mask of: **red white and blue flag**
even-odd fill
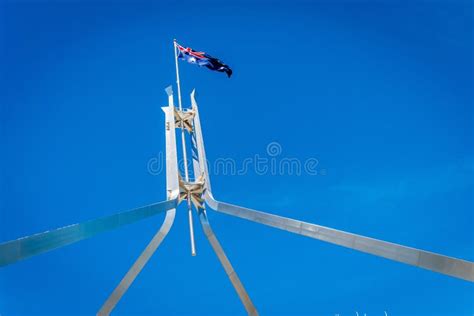
[[[200,66],[204,66],[211,70],[222,72],[225,72],[230,79],[232,72],[230,67],[218,59],[213,57],[206,53],[202,52],[196,51],[188,47],[186,48],[176,43],[177,50],[178,54],[178,58],[186,61],[189,63],[196,64]]]

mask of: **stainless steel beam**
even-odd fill
[[[89,238],[101,233],[113,230],[126,225],[131,224],[149,217],[154,216],[164,211],[175,208],[177,204],[177,198],[172,200],[156,203],[142,207],[93,220],[82,223],[74,224],[53,230],[40,233],[10,241],[0,244],[0,267],[8,265],[27,258]]]
[[[166,213],[165,219],[161,227],[147,246],[103,305],[96,315],[109,315],[122,297],[131,285],[165,238],[172,226],[175,216],[175,209],[173,208]],[[173,94],[170,86],[166,90],[168,97],[169,106],[162,108],[165,113],[166,158],[166,172],[167,198],[170,200],[177,200],[179,192],[178,165],[177,161],[176,140]]]
[[[199,172],[197,175],[195,169],[195,177],[204,176],[205,187],[207,191],[211,191],[211,184],[206,156],[205,149],[201,127],[200,120],[199,111],[197,103],[195,97],[195,90],[193,89],[191,96],[191,101],[192,109],[194,112],[194,132],[192,135],[192,148],[193,156],[192,154],[193,162],[199,163]]]
[[[205,209],[200,209],[202,210],[198,210],[199,214],[199,218],[206,237],[211,245],[218,258],[223,266],[226,273],[239,297],[246,310],[249,315],[259,315],[255,307],[248,294],[231,264],[218,240],[209,223]]]
[[[240,299],[246,310],[249,315],[259,315],[253,303],[238,276],[232,266],[210,225],[205,208],[197,208],[201,225],[208,240],[221,263],[225,271]],[[209,180],[207,166],[204,160],[198,159],[204,154],[195,153],[194,151],[198,149],[196,146],[196,136],[202,141],[202,136],[198,110],[195,98],[195,91],[193,90],[191,97],[192,107],[195,112],[194,123],[194,130],[197,131],[193,134],[193,165],[195,178],[204,179],[204,185],[207,189],[209,185]]]
[[[109,315],[141,271],[155,252],[168,233],[174,221],[175,215],[175,208],[166,213],[165,219],[162,225],[158,231],[142,253],[129,270],[119,284],[108,298],[96,315]]]
[[[173,93],[170,85],[165,90],[168,95],[168,107],[163,107],[162,109],[165,114],[165,130],[166,152],[166,183],[167,189],[168,199],[173,199],[174,196],[178,196],[179,192],[179,177],[176,140],[175,111],[173,97]]]
[[[324,241],[381,257],[426,269],[469,281],[474,282],[474,263],[472,262],[401,245],[330,228],[270,214],[218,201],[212,195],[211,185],[207,165],[207,161],[201,129],[199,123],[199,118],[198,109],[193,90],[191,97],[193,108],[196,112],[196,117],[195,122],[199,125],[194,127],[196,134],[194,138],[196,150],[206,181],[205,185],[206,187],[205,199],[210,208],[220,212],[291,232]]]
[[[363,236],[314,224],[257,211],[250,209],[214,200],[211,194],[206,194],[206,201],[212,209],[216,211],[287,231],[334,244],[374,255],[440,273],[472,282],[474,282],[474,263],[472,262],[435,253]]]

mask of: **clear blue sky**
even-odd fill
[[[213,179],[214,194],[223,200],[311,222],[474,261],[473,212],[474,203],[473,68],[473,10],[471,1],[438,1],[363,1],[251,2],[227,3],[200,1],[161,2],[25,1],[0,3],[0,115],[1,141],[0,242],[165,199],[165,174],[151,175],[147,169],[148,161],[164,150],[164,116],[160,108],[168,102],[163,89],[174,82],[172,39],[222,59],[234,69],[233,78],[181,62],[184,101],[196,87],[209,160],[228,157],[240,162],[256,154],[265,155],[267,143],[278,142],[282,149],[280,157],[317,158],[325,175],[258,175],[250,170],[245,176],[215,175]],[[209,213],[212,226],[262,315],[355,315],[355,311],[375,315],[472,315],[474,311],[474,285],[460,280],[218,214]],[[151,219],[0,269],[0,315],[90,315],[95,313],[157,230],[164,216]],[[117,315],[241,315],[245,313],[223,270],[198,226],[196,230],[198,257],[191,258],[185,211],[180,207],[174,229],[119,304]]]

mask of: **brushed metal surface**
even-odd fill
[[[451,257],[431,252],[384,241],[314,224],[257,211],[242,207],[218,201],[214,198],[212,193],[203,138],[199,120],[198,108],[193,90],[191,96],[192,106],[196,113],[195,122],[195,135],[194,139],[199,162],[203,171],[205,180],[205,200],[209,207],[213,210],[291,232],[356,250],[440,273],[472,282],[474,282],[474,263],[466,260]]]
[[[249,315],[259,315],[250,297],[244,287],[218,240],[210,225],[205,208],[197,208],[197,210],[202,227],[206,237],[211,245],[240,299],[246,310]],[[193,153],[193,168],[195,177],[204,182],[204,188],[209,183],[209,179],[207,169],[206,160],[200,159],[203,155],[198,153],[195,156]],[[194,123],[194,130],[196,131],[193,136],[193,146],[195,146],[194,150],[199,149],[196,146],[197,136],[202,143],[202,136],[198,110],[196,101],[195,100],[195,89],[191,94],[191,99],[192,107],[195,112]]]
[[[193,161],[197,161],[199,164],[199,170],[195,170],[195,177],[203,176],[206,190],[211,191],[211,184],[210,180],[208,167],[205,150],[200,121],[199,111],[195,96],[196,92],[194,88],[191,94],[191,102],[192,108],[194,112],[194,132],[192,136],[193,154]]]
[[[167,212],[164,222],[158,231],[142,253],[129,270],[119,284],[108,298],[96,315],[109,315],[122,297],[129,288],[133,282],[155,252],[168,233],[174,221],[175,215],[175,208]]]
[[[173,94],[171,87],[171,85],[165,89],[168,95],[168,107],[163,107],[162,109],[165,114],[165,132],[166,154],[166,180],[168,199],[173,199],[174,196],[179,194],[179,177],[176,141],[176,134],[175,117]]]
[[[202,209],[198,211],[201,224],[206,237],[211,245],[233,286],[246,310],[249,315],[259,315],[255,307],[232,265],[219,242],[209,223],[205,209]]]
[[[131,224],[176,207],[177,203],[177,199],[156,203],[97,219],[70,225],[53,230],[40,233],[10,241],[0,244],[0,267],[8,265],[24,259],[50,251],[94,236],[101,233],[113,230],[126,225]]]
[[[102,306],[97,315],[109,315],[126,292],[165,238],[171,228],[175,218],[175,207],[166,213],[165,219],[161,227],[141,254]],[[166,171],[167,199],[177,201],[179,193],[178,165],[176,148],[175,115],[172,89],[169,86],[166,90],[168,97],[169,106],[162,108],[165,113],[165,126],[166,148]]]
[[[322,226],[262,212],[218,201],[213,198],[211,194],[205,194],[206,201],[216,211],[287,231],[334,244],[374,255],[447,275],[472,282],[474,282],[474,263],[472,262],[406,246],[380,240]]]

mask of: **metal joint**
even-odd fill
[[[189,198],[190,198],[191,202],[195,207],[198,211],[204,209],[204,200],[203,196],[205,192],[204,180],[204,176],[202,174],[198,179],[192,182],[188,182],[184,180],[179,175],[179,192],[178,203]]]
[[[194,110],[190,109],[186,110],[182,110],[175,109],[175,124],[176,128],[182,128],[186,129],[189,133],[193,133],[193,122],[195,115],[195,114]]]

